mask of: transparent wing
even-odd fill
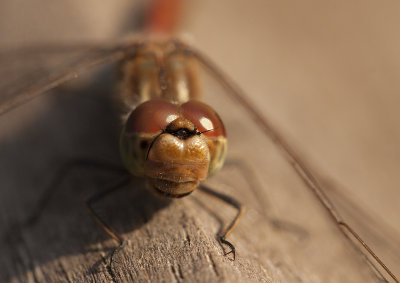
[[[69,46],[62,46],[26,48],[18,50],[0,52],[0,74],[2,78],[0,85],[0,115],[24,103],[65,82],[76,78],[80,73],[89,69],[95,66],[117,61],[123,57],[129,51],[134,51],[135,42],[131,44],[122,44],[111,47],[98,47],[87,45]]]
[[[387,220],[378,216],[367,210],[359,203],[345,193],[349,191],[348,189],[343,187],[340,183],[331,179],[325,179],[321,178],[323,186],[326,190],[328,195],[342,215],[347,221],[359,234],[364,240],[376,253],[395,275],[399,274],[398,268],[400,265],[400,234]]]
[[[287,188],[287,184],[273,184],[278,187],[284,186],[278,190],[283,195],[285,191],[298,190],[291,193],[294,197],[289,205],[278,213],[286,219],[295,206],[300,205],[295,211],[295,215],[288,217],[310,236],[309,241],[318,242],[318,232],[312,228],[323,229],[324,224],[316,224],[316,216],[311,213],[324,214],[325,221],[330,223],[345,234],[339,235],[332,230],[321,234],[320,244],[314,247],[318,254],[315,259],[306,252],[303,253],[306,257],[301,260],[303,264],[316,267],[321,271],[321,253],[326,256],[330,254],[330,261],[334,262],[336,257],[344,261],[348,256],[351,245],[344,243],[345,238],[349,237],[354,246],[360,246],[355,257],[366,259],[364,267],[360,267],[355,259],[347,263],[334,264],[335,270],[325,270],[320,273],[329,274],[330,281],[337,275],[330,274],[339,270],[348,276],[352,276],[357,273],[362,274],[361,270],[368,267],[368,261],[374,265],[373,270],[387,272],[389,276],[396,280],[394,274],[399,263],[398,235],[381,221],[376,220],[372,221],[366,214],[344,195],[340,195],[338,190],[329,190],[332,195],[335,191],[334,197],[327,194],[329,187],[321,185],[319,172],[307,164],[304,160],[272,125],[256,107],[250,103],[243,92],[206,57],[197,51],[189,50],[196,56],[207,70],[221,83],[230,99],[235,100],[241,107],[234,107],[220,106],[224,113],[233,113],[234,117],[229,118],[229,114],[227,120],[233,120],[231,127],[235,134],[239,133],[238,143],[243,142],[239,147],[241,155],[245,154],[244,158],[253,164],[252,168],[256,167],[255,171],[261,176],[270,175],[272,171],[281,178],[296,180],[297,184],[291,183],[292,188]],[[298,194],[308,194],[303,190],[307,190],[315,196],[327,211],[322,212],[312,200],[300,200]],[[254,124],[269,138],[268,142],[258,134],[251,132],[247,133],[250,123]],[[268,185],[271,181],[269,176],[264,182],[264,190],[269,194],[271,190]],[[377,257],[367,252],[371,248],[377,251]],[[304,212],[302,220],[293,221]],[[329,266],[329,259],[325,267],[331,268],[333,264]],[[285,165],[279,164],[283,160],[287,161]],[[333,256],[332,249],[339,253]],[[345,213],[345,217],[341,216],[342,209]],[[288,167],[292,167],[292,171],[288,173]],[[278,163],[275,154],[281,159]],[[367,243],[366,250],[361,246]],[[355,227],[354,223],[363,223]],[[212,101],[217,100],[214,94]],[[253,140],[258,141],[252,145]],[[344,248],[343,253],[338,252]],[[305,216],[308,212],[312,215]],[[360,238],[365,237],[365,242]],[[336,210],[336,204],[340,208]],[[271,145],[275,149],[270,149]],[[389,267],[385,265],[386,261]]]

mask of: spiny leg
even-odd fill
[[[226,256],[232,253],[233,255],[233,260],[235,260],[236,250],[233,244],[226,240],[229,235],[235,228],[239,220],[243,214],[245,210],[245,206],[241,203],[235,199],[225,194],[218,192],[214,190],[209,187],[202,184],[199,187],[200,190],[227,203],[231,205],[237,209],[237,213],[235,217],[218,235],[218,239],[221,243],[227,245],[230,249],[229,253],[224,251],[224,255]]]
[[[65,179],[72,170],[81,167],[94,167],[95,169],[99,169],[121,173],[126,173],[126,169],[119,165],[113,164],[109,162],[105,161],[90,159],[85,159],[82,158],[69,161],[63,165],[59,168],[49,184],[45,189],[40,199],[30,215],[24,224],[30,226],[36,223],[39,219],[42,213],[47,206],[50,201],[52,197],[60,186],[61,182]]]

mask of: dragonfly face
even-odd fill
[[[225,129],[221,120],[214,110],[207,105],[197,101],[190,101],[181,105],[173,104],[165,100],[151,100],[140,105],[131,113],[121,134],[121,155],[129,171],[136,176],[145,176],[148,180],[151,187],[161,194],[172,197],[182,197],[192,192],[198,185],[202,181],[222,167],[226,153],[227,143]]]

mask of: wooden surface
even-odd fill
[[[83,207],[83,200],[118,180],[118,174],[91,168],[79,168],[71,172],[60,185],[36,224],[27,226],[22,223],[31,213],[57,169],[69,160],[82,156],[97,157],[119,163],[117,122],[110,100],[112,85],[112,71],[111,67],[94,77],[57,90],[57,96],[46,96],[0,118],[0,228],[1,234],[0,281],[13,282],[115,281],[158,282],[364,282],[379,281],[364,259],[339,232],[326,213],[270,140],[263,136],[238,105],[233,104],[222,91],[205,77],[205,99],[213,104],[226,123],[230,141],[228,163],[222,171],[208,181],[211,186],[240,200],[247,206],[247,212],[229,239],[237,247],[237,259],[233,262],[225,256],[215,236],[223,224],[235,215],[232,208],[197,191],[187,198],[171,201],[155,198],[138,180],[96,205],[97,211],[127,239],[122,248],[115,252],[110,265],[110,256],[117,245],[93,222]],[[349,15],[339,22],[352,27],[341,52],[332,53],[330,47],[341,39],[340,26],[336,20],[341,8],[318,7],[319,14],[309,12],[314,3],[302,9],[277,4],[266,6],[257,0],[253,7],[237,2],[232,5],[193,1],[193,21],[187,20],[186,28],[197,36],[197,45],[212,57],[247,90],[258,104],[290,138],[291,143],[308,159],[323,182],[332,185],[331,178],[347,187],[367,190],[348,194],[345,188],[339,186],[339,194],[329,190],[340,210],[363,234],[370,238],[398,276],[398,210],[392,208],[398,199],[396,169],[398,165],[397,130],[396,102],[396,57],[381,50],[390,48],[389,35],[380,39],[385,45],[365,45],[371,56],[354,57],[365,39],[380,34],[361,24],[352,26]],[[333,23],[330,27],[333,40],[320,38],[323,29],[312,29],[313,23],[326,22],[327,17]],[[368,7],[361,11],[383,16],[391,11]],[[250,20],[237,23],[242,15],[252,16]],[[351,46],[352,34],[361,34]],[[306,23],[295,22],[308,14]],[[354,16],[359,22],[363,17],[361,12]],[[270,222],[271,218],[281,224],[280,228]],[[374,65],[375,69],[372,81],[370,70]],[[355,13],[357,7],[345,7]],[[317,46],[318,52],[306,51]],[[225,10],[225,20],[218,19]],[[354,47],[353,53],[342,50]],[[317,61],[311,64],[309,60],[316,57]],[[379,28],[387,27],[384,20]],[[291,57],[295,49],[300,53]],[[382,149],[389,149],[384,157]],[[375,216],[377,210],[384,214]],[[383,169],[386,175],[379,177]]]

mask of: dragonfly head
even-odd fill
[[[151,100],[140,105],[130,114],[121,136],[121,154],[127,168],[132,174],[146,178],[150,187],[158,193],[168,197],[181,197],[189,194],[196,189],[200,182],[222,167],[226,152],[226,136],[224,127],[219,117],[209,106],[197,101],[190,101],[181,105],[176,105],[164,100]]]

